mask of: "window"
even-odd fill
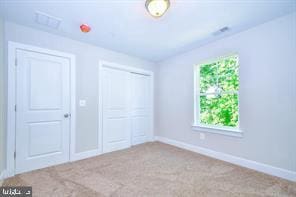
[[[239,104],[238,106],[239,98],[239,72],[238,74],[239,66],[239,60],[237,55],[231,55],[233,56],[224,57],[208,63],[201,64],[196,66],[195,72],[195,90],[196,94],[195,105],[195,125],[207,127],[214,128],[229,130],[233,130],[238,129],[239,125]]]

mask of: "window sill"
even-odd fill
[[[207,132],[211,133],[224,135],[228,136],[237,137],[243,137],[243,133],[240,129],[236,128],[231,128],[215,127],[208,126],[195,124],[195,125],[192,126],[192,129],[196,131]]]

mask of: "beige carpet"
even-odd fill
[[[33,196],[77,196],[81,197],[94,196],[167,196],[211,196],[215,197],[248,196],[296,196],[296,183],[291,182],[217,160],[161,143],[153,142],[140,145],[124,150],[106,154],[96,157],[88,159],[39,170],[28,173],[22,174],[4,181],[4,185],[16,185],[33,186]]]

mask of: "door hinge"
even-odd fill
[[[15,58],[15,66],[17,66],[17,58]]]
[[[14,159],[16,159],[16,151],[14,151]]]

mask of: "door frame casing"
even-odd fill
[[[138,74],[146,75],[151,77],[150,88],[151,93],[150,91],[151,112],[150,116],[151,116],[150,126],[151,130],[148,136],[148,141],[154,141],[154,74],[152,71],[138,68],[137,67],[129,66],[112,62],[103,60],[99,60],[99,70],[98,68],[99,75],[98,96],[99,100],[98,109],[99,114],[98,117],[98,145],[99,149],[98,152],[103,153],[103,100],[102,81],[103,83],[102,71],[104,67],[125,71],[133,73]],[[131,140],[131,144],[132,146],[132,142]],[[132,139],[132,134],[131,137]]]
[[[70,123],[70,137],[69,158],[71,162],[74,158],[75,152],[76,136],[75,138],[76,130],[76,82],[76,57],[72,54],[66,53],[58,51],[46,49],[16,42],[8,41],[8,71],[7,110],[7,125],[6,160],[6,173],[8,177],[15,176],[15,160],[14,156],[16,149],[16,113],[15,109],[16,103],[16,89],[17,53],[16,55],[17,50],[23,50],[52,55],[69,59],[70,65],[70,112],[71,116]]]

